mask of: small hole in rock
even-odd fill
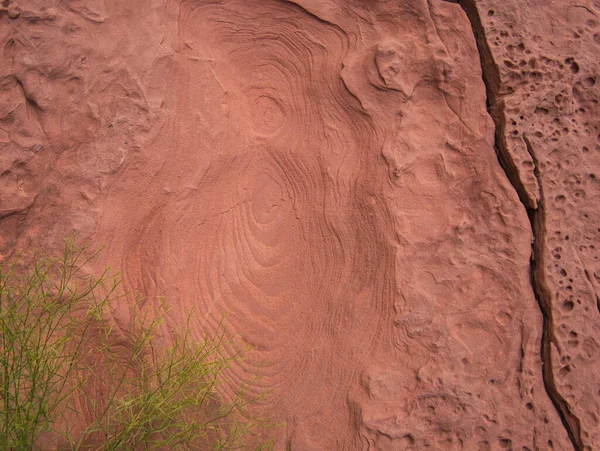
[[[402,437],[405,444],[415,445],[415,440],[414,436],[410,434],[407,434]]]
[[[571,370],[569,365],[568,365],[561,368],[558,373],[560,377],[564,377],[569,374],[570,370]]]

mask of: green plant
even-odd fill
[[[89,327],[116,287],[109,288],[104,297],[99,299],[94,297],[96,290],[110,278],[106,272],[99,279],[79,277],[80,268],[90,261],[83,257],[87,248],[75,248],[74,241],[70,239],[65,246],[64,253],[57,258],[41,257],[35,258],[29,270],[23,271],[18,262],[0,269],[0,439],[2,449],[29,450],[40,434],[50,430],[56,414],[64,409],[74,388],[69,384],[76,369],[77,358]]]
[[[94,256],[87,258],[90,249],[76,246],[75,240],[68,240],[60,258],[36,257],[28,271],[18,264],[0,270],[0,450],[23,450],[53,448],[81,450],[160,449],[249,449],[251,442],[256,449],[267,449],[270,443],[261,441],[259,432],[267,423],[247,417],[246,406],[257,399],[248,396],[249,385],[223,398],[219,386],[226,381],[229,366],[242,354],[225,352],[237,347],[221,324],[215,335],[196,338],[191,327],[192,313],[180,331],[169,331],[164,324],[165,302],[155,311],[142,307],[130,296],[118,295],[119,279],[106,269],[99,278],[83,275],[82,269]],[[132,311],[132,319],[126,330],[117,328],[109,312],[115,300],[128,303]]]
[[[93,377],[89,378],[90,388],[82,391],[86,399],[85,404],[91,407],[94,420],[85,430],[75,448],[84,449],[90,447],[104,451],[126,449],[247,449],[252,427],[257,423],[244,418],[244,408],[256,398],[248,398],[244,390],[236,392],[227,402],[218,396],[217,387],[222,381],[225,372],[240,355],[225,356],[225,347],[235,344],[226,338],[224,326],[219,328],[218,335],[197,340],[191,336],[190,314],[181,334],[177,336],[171,345],[161,350],[153,347],[153,341],[162,323],[163,315],[150,319],[146,311],[142,316],[134,307],[131,334],[117,340],[111,327],[102,330],[100,336],[102,365],[87,365]]]

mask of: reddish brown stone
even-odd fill
[[[171,312],[169,325],[176,327],[194,306],[198,334],[214,331],[225,312],[230,330],[254,348],[244,364],[231,369],[231,390],[255,376],[268,395],[255,409],[286,425],[276,430],[276,449],[320,450],[357,449],[596,449],[598,441],[598,282],[598,151],[597,58],[600,6],[587,2],[470,0],[459,3],[436,0],[370,1],[316,0],[196,1],[124,0],[84,1],[7,0],[0,11],[0,34],[4,64],[0,66],[0,258],[9,258],[16,249],[33,245],[55,250],[72,230],[107,248],[102,261],[122,269],[125,286],[146,296],[149,306],[165,295]],[[116,310],[114,322],[126,328],[128,306]]]

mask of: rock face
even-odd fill
[[[34,245],[54,249],[71,230],[106,246],[105,263],[120,266],[127,289],[143,294],[150,306],[167,297],[174,327],[195,307],[197,334],[214,331],[225,313],[231,331],[254,348],[243,365],[231,369],[231,389],[255,376],[269,394],[257,408],[285,425],[277,430],[276,449],[320,450],[355,449],[595,449],[599,444],[599,323],[598,200],[598,101],[597,82],[600,3],[479,0],[475,1],[405,0],[399,2],[334,0],[167,1],[3,1],[0,24],[4,63],[0,68],[0,256],[8,259],[17,248]],[[114,323],[126,329],[128,305],[114,313]]]
[[[478,1],[467,6],[484,56],[484,68],[497,129],[498,147],[507,170],[524,204],[529,208],[535,237],[534,284],[545,318],[544,343],[544,381],[577,449],[595,449],[600,446],[599,409],[600,385],[599,363],[600,323],[600,265],[597,247],[600,236],[598,161],[600,134],[597,79],[598,67],[597,53],[600,43],[600,4],[596,2],[554,2],[551,8],[542,7],[536,2],[522,2],[522,7],[517,8],[509,2]]]

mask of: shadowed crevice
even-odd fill
[[[487,104],[487,109],[495,124],[495,149],[501,166],[517,193],[528,214],[531,225],[534,241],[530,266],[530,281],[534,295],[542,313],[543,320],[541,346],[542,376],[545,389],[557,412],[576,451],[584,450],[580,432],[580,420],[570,411],[567,403],[557,389],[552,368],[551,347],[553,340],[553,322],[550,298],[544,289],[542,268],[537,266],[541,260],[541,246],[543,242],[543,217],[544,211],[543,194],[540,183],[541,197],[538,206],[532,206],[528,199],[524,185],[516,170],[516,166],[506,146],[505,125],[502,96],[509,93],[503,93],[499,71],[493,59],[485,34],[485,29],[482,23],[474,0],[459,0],[459,4],[465,12],[471,25],[480,57],[483,80],[486,86]],[[524,141],[534,164],[534,173],[539,183],[539,171],[537,161],[531,144],[525,137]]]

